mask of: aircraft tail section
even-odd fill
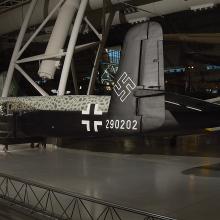
[[[14,136],[20,134],[28,136],[52,137],[69,136],[80,137],[93,136],[93,137],[119,134],[121,135],[145,133],[159,128],[165,123],[165,105],[164,82],[163,51],[163,36],[161,27],[158,23],[152,22],[140,24],[132,28],[128,33],[125,40],[121,63],[111,98],[107,96],[74,96],[26,97],[1,99],[0,103],[4,115],[13,117],[12,124],[16,132]]]
[[[112,96],[110,107],[109,115],[117,115],[120,117],[126,116],[131,118],[136,117],[140,117],[140,130],[143,132],[156,129],[163,125],[165,118],[165,106],[164,83],[163,47],[163,35],[161,26],[158,23],[152,22],[141,24],[134,27],[129,31],[124,42],[124,46],[118,75]]]

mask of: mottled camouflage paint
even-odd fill
[[[89,103],[90,104],[98,104],[99,108],[98,110],[99,110],[103,112],[108,112],[110,102],[111,98],[110,96],[101,96],[89,95],[91,96],[83,95],[74,95],[72,96],[47,96],[25,97],[14,97],[0,98],[0,110],[1,114],[5,114],[8,112],[16,112],[23,111],[27,112],[44,110],[45,111],[79,111],[86,110]]]

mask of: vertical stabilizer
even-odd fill
[[[141,131],[143,132],[159,128],[165,122],[165,106],[164,83],[163,45],[163,35],[161,26],[158,23],[152,22],[141,24],[134,27],[127,33],[122,54],[121,64],[115,86],[110,107],[110,114],[114,115],[135,117],[136,116],[141,116]]]

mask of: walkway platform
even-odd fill
[[[71,191],[101,199],[111,202],[134,208],[141,209],[161,215],[167,216],[182,220],[219,220],[220,216],[220,158],[202,157],[155,155],[130,155],[120,154],[98,153],[77,150],[53,148],[48,148],[47,150],[31,149],[24,145],[19,146],[14,146],[12,151],[0,153],[0,172],[65,190]]]

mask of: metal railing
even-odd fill
[[[73,220],[77,219],[84,220],[124,220],[122,219],[130,220],[173,220],[173,219],[148,212],[141,210],[126,207],[116,204],[97,199],[58,189],[31,181],[25,180],[12,176],[0,173],[0,198],[9,202],[23,207],[31,211],[29,213],[39,213],[52,218],[63,220]]]

